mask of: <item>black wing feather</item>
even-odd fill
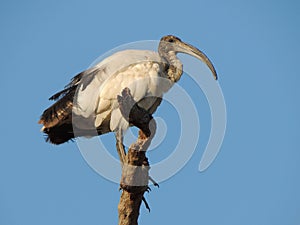
[[[73,139],[74,137],[72,122],[72,109],[74,104],[74,98],[78,85],[82,85],[83,90],[91,83],[94,77],[103,68],[92,68],[78,74],[72,78],[69,84],[67,84],[63,90],[58,92],[48,99],[57,101],[51,106],[44,111],[40,119],[39,123],[44,124],[43,131],[46,135],[46,140],[54,144],[60,144],[68,141]],[[98,135],[105,133],[110,131],[108,124],[107,126],[108,128],[102,128],[100,126],[97,130]],[[95,131],[82,130],[79,135],[93,135]]]

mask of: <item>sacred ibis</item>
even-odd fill
[[[49,100],[56,100],[54,104],[44,111],[38,123],[43,125],[42,130],[47,136],[46,140],[54,144],[61,144],[79,136],[95,136],[110,132],[115,132],[119,134],[119,138],[122,142],[122,133],[131,125],[125,120],[120,111],[117,98],[121,93],[124,88],[129,88],[134,99],[140,107],[146,110],[151,114],[155,112],[161,101],[163,94],[171,88],[173,84],[179,80],[183,73],[183,66],[181,62],[177,57],[177,53],[185,53],[197,58],[206,64],[211,71],[215,79],[217,79],[217,73],[212,63],[204,53],[195,47],[180,40],[179,38],[172,35],[168,35],[161,38],[158,48],[158,52],[147,50],[124,50],[116,53],[108,57],[93,67],[82,72],[75,76],[67,86],[61,91],[53,95]]]

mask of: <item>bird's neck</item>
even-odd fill
[[[177,82],[180,78],[183,72],[183,68],[182,64],[178,58],[177,57],[175,52],[173,51],[171,51],[166,54],[165,55],[164,57],[167,62],[167,75],[170,80],[174,82]]]

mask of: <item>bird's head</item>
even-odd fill
[[[176,53],[174,54],[180,53],[184,53],[192,56],[200,60],[206,64],[208,66],[212,73],[215,79],[217,80],[217,74],[215,69],[212,63],[206,55],[201,51],[195,47],[182,41],[177,37],[172,35],[169,35],[162,37],[160,41],[158,50],[160,55],[165,56],[169,55],[169,53]]]

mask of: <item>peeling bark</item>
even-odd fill
[[[125,88],[122,93],[122,96],[117,96],[122,114],[130,123],[140,128],[139,135],[137,141],[131,145],[123,163],[122,170],[122,174],[120,184],[120,188],[123,189],[118,207],[119,217],[119,225],[137,225],[138,223],[139,212],[142,201],[145,201],[146,207],[149,209],[148,205],[143,196],[148,189],[149,173],[150,166],[146,155],[146,151],[150,144],[156,129],[156,125],[150,114],[145,110],[139,107],[133,99],[128,88]]]

